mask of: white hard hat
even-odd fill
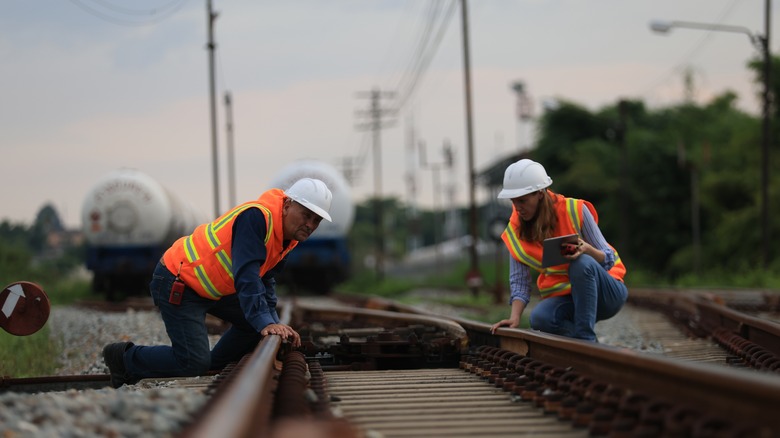
[[[332,194],[324,182],[320,180],[311,178],[303,178],[296,181],[285,193],[288,197],[330,222],[332,221],[329,214],[332,198]]]
[[[552,184],[552,180],[547,174],[543,166],[537,162],[527,159],[522,159],[508,166],[505,172],[503,183],[503,188],[497,197],[500,199],[510,199],[522,196],[548,187]]]

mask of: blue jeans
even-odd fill
[[[169,302],[170,291],[175,277],[162,263],[158,263],[150,284],[150,292],[155,304],[159,309],[172,345],[148,346],[134,345],[125,352],[124,359],[126,370],[130,378],[135,380],[152,377],[193,376],[201,375],[209,370],[220,369],[229,363],[237,361],[244,355],[253,350],[262,337],[245,319],[236,294],[227,295],[218,300],[212,300],[201,297],[189,287],[185,288],[180,305],[176,305]],[[225,332],[211,351],[205,319],[207,313],[231,323],[231,327]]]
[[[542,300],[533,309],[530,316],[530,322],[531,328],[554,334],[593,341],[597,341],[594,329],[596,322],[610,318],[616,314],[623,306],[628,296],[627,288],[624,283],[614,278],[594,259],[590,256],[584,254],[570,263],[568,272],[573,291],[570,295],[551,297]]]

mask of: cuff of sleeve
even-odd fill
[[[262,313],[258,315],[258,317],[259,327],[255,327],[255,328],[258,332],[265,328],[268,325],[277,323],[278,322],[274,320],[273,316],[269,313]]]
[[[509,305],[511,306],[513,302],[513,301],[518,300],[522,301],[527,306],[530,300],[529,299],[525,299],[521,297],[510,297],[510,300]]]

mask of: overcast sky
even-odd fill
[[[0,220],[30,223],[42,205],[52,202],[69,228],[80,227],[80,209],[86,193],[99,178],[116,168],[131,167],[147,173],[186,202],[210,215],[214,210],[209,101],[206,0],[33,0],[4,1],[0,22],[0,149],[2,153]],[[433,202],[431,170],[417,170],[417,198],[410,199],[405,181],[409,133],[413,127],[415,143],[425,142],[429,162],[441,162],[441,145],[449,140],[455,153],[456,202],[466,205],[468,183],[460,2],[425,0],[214,0],[216,49],[221,211],[228,208],[224,92],[232,93],[238,202],[256,198],[280,168],[297,159],[317,159],[338,166],[347,158],[363,163],[353,188],[353,200],[361,201],[375,192],[370,136],[358,129],[370,101],[361,94],[375,88],[402,96],[409,90],[409,73],[428,22],[433,36],[446,24],[429,64],[391,125],[381,133],[382,193],[429,207]],[[522,80],[539,116],[546,101],[561,98],[595,110],[623,98],[642,99],[651,107],[674,105],[683,99],[683,68],[694,71],[695,97],[701,103],[729,89],[739,93],[739,107],[754,114],[761,112],[753,79],[745,64],[758,53],[744,34],[680,29],[663,36],[649,31],[650,20],[664,19],[743,26],[757,34],[764,34],[764,1],[754,0],[472,0],[468,4],[472,78],[474,153],[477,170],[531,142],[533,126],[517,123],[513,82]],[[773,48],[780,47],[776,30],[771,31]],[[381,105],[392,108],[394,99],[386,98]],[[774,24],[779,19],[776,6],[771,18]]]

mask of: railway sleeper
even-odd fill
[[[519,403],[530,403],[543,410],[544,414],[555,415],[562,421],[571,421],[576,428],[588,428],[591,435],[616,437],[631,436],[658,436],[703,437],[707,436],[734,437],[763,436],[760,428],[754,425],[742,423],[737,419],[728,418],[727,414],[720,415],[701,411],[695,407],[656,397],[595,379],[571,369],[559,367],[494,347],[482,346],[461,360],[460,368],[477,376],[512,394],[512,400]]]

